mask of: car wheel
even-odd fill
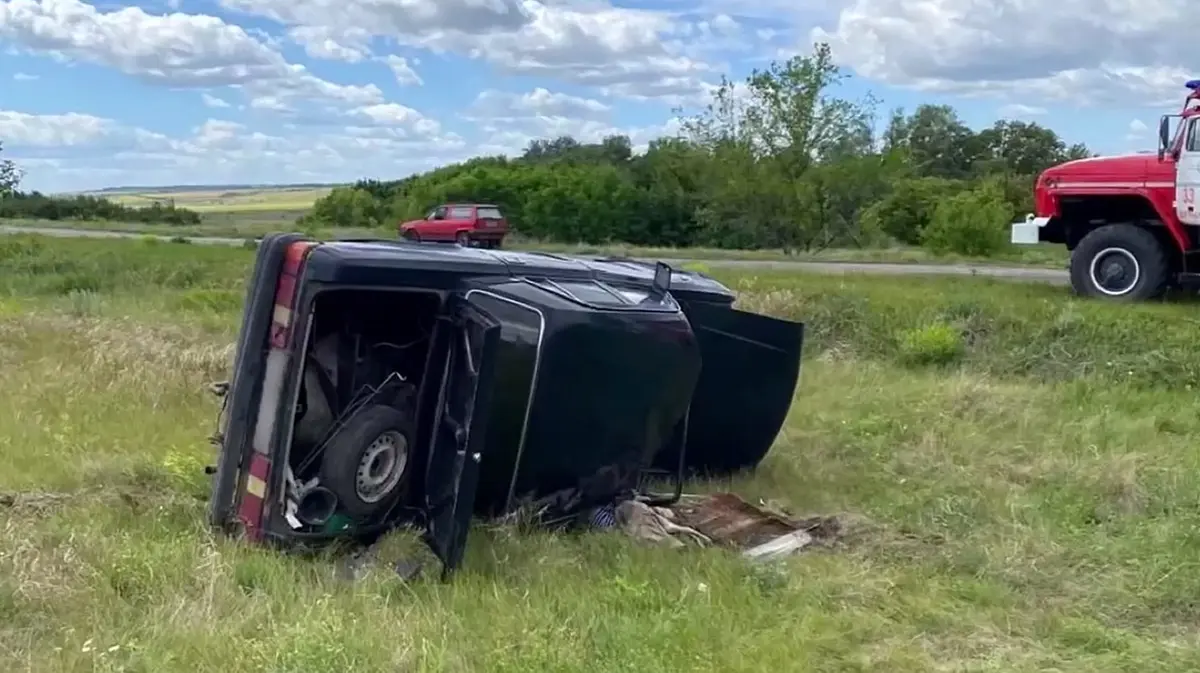
[[[319,483],[336,495],[342,512],[356,519],[368,519],[389,510],[407,490],[411,465],[412,442],[415,427],[410,415],[391,406],[375,405],[355,413],[329,441],[322,462]]]
[[[420,242],[420,237],[419,233],[413,230],[407,230],[403,232],[402,237],[403,239],[414,242]]]
[[[1169,265],[1164,248],[1153,234],[1147,229],[1127,224],[1114,224],[1100,227],[1087,234],[1071,253],[1070,277],[1073,290],[1079,295],[1126,301],[1135,301],[1157,297],[1165,291],[1169,275]]]
[[[470,238],[466,231],[461,231],[456,234],[456,243],[463,247],[470,247]]]

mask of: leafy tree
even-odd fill
[[[12,160],[0,158],[0,197],[8,196],[15,192],[19,186],[23,176],[21,171]],[[3,143],[0,141],[0,154],[3,150]]]
[[[983,146],[976,134],[962,122],[953,108],[946,105],[920,105],[911,116],[904,117],[901,112],[894,113],[884,136],[895,146],[906,151],[916,173],[921,176],[957,179],[968,177],[974,162],[980,158],[983,152]]]
[[[653,140],[645,152],[635,154],[629,137],[614,136],[590,143],[568,136],[533,140],[519,158],[480,157],[395,181],[361,180],[322,199],[308,216],[323,226],[394,226],[396,220],[422,218],[432,207],[445,202],[487,202],[499,205],[518,232],[527,237],[564,242],[622,242],[652,245],[813,250],[831,246],[865,246],[886,243],[920,244],[941,252],[988,251],[1004,245],[1007,218],[1032,209],[1032,184],[1037,173],[1051,165],[1090,154],[1085,146],[1067,144],[1051,130],[1033,123],[1004,120],[976,133],[947,105],[920,105],[909,115],[902,109],[891,110],[883,134],[874,136],[876,101],[870,96],[856,101],[837,95],[845,76],[833,63],[828,46],[817,43],[811,53],[772,63],[739,82],[723,79],[699,113],[683,117],[679,134]]]
[[[373,197],[369,189],[357,187],[339,187],[333,189],[328,195],[317,202],[309,215],[311,221],[330,224],[338,226],[373,227],[380,225],[384,219],[381,215],[381,203]]]
[[[31,192],[17,191],[24,174],[12,160],[0,159],[0,219],[15,219],[103,221],[110,221],[189,225],[199,224],[201,219],[198,213],[159,202],[143,207],[130,207],[102,198],[91,196],[50,197],[35,191]]]
[[[1006,226],[1012,215],[1012,210],[1006,202],[1003,188],[996,180],[988,180],[971,190],[960,193],[938,203],[931,222],[921,233],[922,243],[935,254],[954,253],[971,256],[990,256],[1002,250],[1008,245]]]
[[[962,190],[964,183],[943,178],[923,177],[903,179],[894,182],[890,193],[880,200],[867,207],[863,217],[874,227],[899,242],[911,245],[920,245],[922,238],[922,233],[932,220],[937,205]]]
[[[999,120],[992,127],[979,133],[977,138],[988,159],[995,160],[1006,170],[1023,175],[1037,174],[1049,167],[1068,160],[1087,156],[1086,148],[1076,145],[1068,149],[1064,142],[1051,130],[1035,123],[1009,120]]]

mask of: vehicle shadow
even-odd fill
[[[1157,302],[1172,304],[1182,304],[1187,305],[1200,304],[1200,292],[1196,289],[1190,289],[1174,288],[1169,290],[1160,297]]]

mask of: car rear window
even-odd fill
[[[504,219],[500,211],[497,207],[477,207],[477,217],[480,219]]]
[[[678,307],[672,299],[648,304],[640,303],[649,296],[647,292],[625,288],[616,288],[597,281],[555,281],[547,279],[526,279],[533,283],[581,304],[596,307],[624,309],[655,310],[673,311]]]

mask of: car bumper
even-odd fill
[[[1050,221],[1050,217],[1034,217],[1030,215],[1024,221],[1011,224],[1011,240],[1012,244],[1025,245],[1038,244],[1041,240],[1040,235],[1043,227]]]

